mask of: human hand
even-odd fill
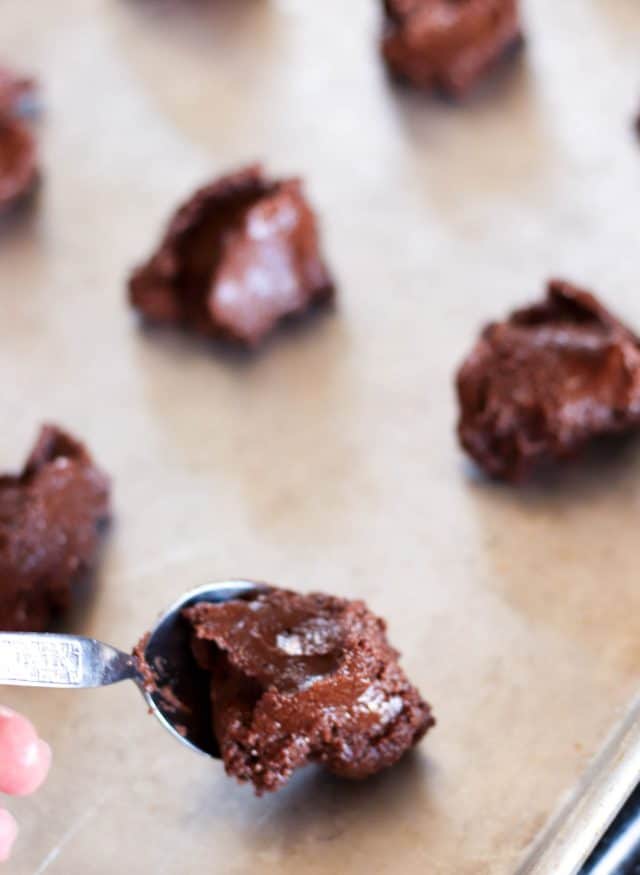
[[[16,796],[23,796],[34,792],[44,780],[48,772],[51,759],[51,751],[48,745],[40,739],[33,725],[25,718],[10,709],[0,706],[0,792]],[[4,862],[9,858],[18,830],[17,823],[7,810],[0,808],[0,862]]]

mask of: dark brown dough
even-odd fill
[[[33,192],[39,179],[37,156],[37,149],[34,137],[25,124],[9,114],[0,114],[0,213],[7,212],[29,197]]]
[[[232,339],[248,346],[257,345],[283,318],[302,313],[314,304],[330,301],[333,296],[333,285],[320,253],[318,232],[314,215],[303,194],[299,180],[270,181],[259,166],[253,166],[220,179],[197,191],[177,212],[171,221],[156,253],[132,275],[129,286],[130,301],[139,312],[151,321],[176,324],[206,336]]]
[[[320,594],[302,595],[274,588],[247,601],[240,600],[219,604],[201,603],[183,613],[193,628],[193,651],[199,665],[210,674],[213,726],[227,772],[241,781],[252,781],[257,793],[276,790],[287,782],[294,770],[310,762],[320,763],[337,775],[361,780],[393,764],[420,740],[434,723],[430,708],[399,666],[397,652],[387,642],[385,622],[370,612],[364,603]]]
[[[523,42],[517,0],[384,0],[385,20],[382,39],[382,53],[390,71],[395,76],[425,90],[434,89],[455,97],[463,96],[510,50]]]
[[[640,347],[637,337],[601,305],[593,295],[562,281],[551,281],[544,302],[515,312],[505,321],[488,325],[458,374],[457,385],[460,408],[459,435],[463,447],[491,477],[508,480],[520,480],[542,463],[566,459],[576,454],[593,438],[630,431],[640,427]]]
[[[109,480],[97,467],[83,445],[55,426],[44,426],[21,474],[0,476],[0,630],[41,631],[48,627],[53,616],[69,606],[72,595],[72,586],[92,564],[98,543],[99,527],[109,518]]]
[[[5,67],[0,67],[0,214],[7,212],[29,198],[36,188],[39,177],[36,141],[30,130],[19,117],[27,114],[35,98],[36,88],[34,80],[19,76]]]

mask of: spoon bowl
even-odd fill
[[[264,584],[243,580],[233,580],[202,586],[183,595],[163,614],[145,640],[142,654],[139,646],[133,655],[95,639],[72,635],[22,632],[0,633],[0,685],[24,686],[63,689],[82,689],[106,686],[132,679],[142,692],[150,710],[173,737],[192,750],[219,759],[220,753],[211,725],[210,682],[206,673],[200,670],[192,655],[189,628],[182,615],[184,609],[201,602],[221,603],[237,599],[245,599],[270,588]]]
[[[188,592],[170,606],[149,634],[144,650],[144,658],[155,678],[152,686],[140,678],[136,679],[151,711],[165,728],[178,740],[191,749],[219,759],[220,751],[211,726],[209,676],[199,669],[191,652],[189,628],[182,615],[183,610],[200,602],[220,603],[241,598],[247,598],[266,589],[265,585],[250,581],[233,580],[205,585]]]

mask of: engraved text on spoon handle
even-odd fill
[[[137,677],[137,670],[132,657],[93,639],[69,635],[22,633],[0,633],[0,685],[13,685],[64,688],[95,687]]]

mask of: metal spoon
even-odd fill
[[[183,609],[199,602],[219,603],[250,596],[267,588],[254,582],[234,580],[202,586],[185,594],[166,611],[151,631],[144,650],[145,661],[153,669],[157,689],[147,689],[136,658],[111,646],[90,638],[65,634],[0,633],[0,685],[9,685],[56,688],[92,688],[110,685],[125,680],[134,680],[147,702],[150,710],[173,736],[192,750],[219,758],[219,750],[210,723],[208,676],[197,668],[189,647],[189,628],[180,615]]]

